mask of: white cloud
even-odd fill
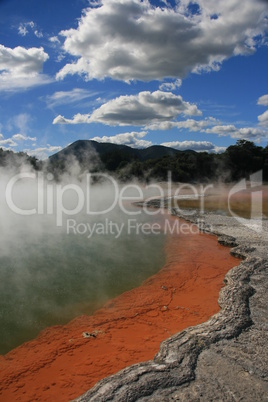
[[[24,36],[26,36],[28,33],[28,31],[26,27],[21,24],[20,25],[18,29],[18,31],[19,35]]]
[[[50,42],[55,44],[59,44],[60,42],[59,38],[56,36],[52,36],[54,37],[50,37],[49,40]]]
[[[259,141],[264,138],[268,138],[268,132],[267,130],[254,127],[247,127],[239,128],[234,125],[224,125],[218,120],[212,117],[210,117],[204,120],[200,120],[188,119],[184,121],[169,121],[159,122],[147,125],[145,127],[146,130],[169,130],[175,128],[180,129],[185,129],[191,132],[198,132],[210,134],[215,134],[221,136],[230,136],[231,138],[242,139],[249,139]],[[261,125],[267,125],[268,121],[268,111],[259,116],[258,118]]]
[[[207,118],[209,119],[201,120],[197,121],[199,120],[188,119],[184,121],[175,122],[173,121],[166,121],[147,125],[145,128],[149,130],[169,130],[174,128],[181,129],[186,129],[192,132],[202,131],[207,127],[213,124],[215,124],[216,120],[212,118]]]
[[[177,79],[176,81],[168,83],[162,83],[159,87],[160,90],[165,91],[174,91],[181,87],[182,83],[182,81],[181,79]]]
[[[258,105],[268,106],[268,94],[261,96],[258,100]]]
[[[2,147],[2,145],[5,149],[9,149],[9,147],[16,147],[17,145],[17,143],[13,141],[14,140],[10,138],[8,139],[1,139],[0,142],[0,147]],[[8,148],[6,147],[7,145],[8,147]],[[2,136],[1,138],[3,138]]]
[[[98,7],[102,5],[102,0],[88,0],[88,2],[91,8],[92,7]]]
[[[146,148],[155,145],[150,141],[142,140],[147,134],[146,130],[141,132],[128,132],[109,137],[107,136],[100,137],[96,137],[92,138],[92,140],[103,143],[111,143],[121,145],[126,145],[135,148]],[[183,151],[188,150],[194,150],[198,152],[213,152],[217,153],[222,152],[227,148],[223,147],[219,147],[210,142],[206,141],[173,141],[169,142],[164,142],[160,144],[163,146],[170,147],[179,150]]]
[[[57,61],[58,63],[62,61],[66,56],[67,55],[63,52],[59,53],[56,59],[56,63]]]
[[[77,124],[79,123],[75,123],[74,120],[77,115],[76,114],[73,120],[69,119],[67,119],[63,116],[62,115],[58,115],[55,119],[54,117],[53,124]]]
[[[13,147],[17,147],[18,145],[19,144],[15,141],[21,142],[19,141],[36,141],[36,138],[34,138],[22,135],[23,134],[16,134],[14,135],[10,138],[4,139],[4,138],[3,134],[0,134],[0,147],[9,150],[7,149],[11,149]]]
[[[147,0],[104,0],[96,6],[84,10],[79,22],[77,29],[69,29],[59,33],[65,38],[64,47],[65,51],[74,57],[73,63],[67,64],[59,71],[57,78],[62,79],[69,74],[79,74],[84,76],[86,80],[110,77],[114,79],[126,81],[137,80],[149,81],[154,79],[161,80],[166,77],[173,78],[182,78],[191,71],[199,73],[203,71],[218,70],[224,60],[233,56],[252,54],[258,45],[262,42],[267,23],[265,16],[267,9],[267,3],[263,0],[243,0],[243,7],[240,0],[196,0],[200,10],[198,14],[191,13],[189,8],[190,0],[176,1],[176,5],[173,9],[166,3],[161,4],[161,8],[153,5]]]
[[[62,49],[61,43],[58,37],[59,36],[51,36],[53,37],[49,37],[48,39],[50,43],[50,47],[56,50],[57,51],[57,55],[55,59],[55,60],[57,63],[62,61],[66,56],[66,54]]]
[[[18,28],[18,31],[19,35],[24,36],[25,36],[29,33],[28,28],[34,29],[35,25],[33,21],[29,21],[31,22],[21,23],[20,24]]]
[[[151,141],[147,141],[142,139],[146,136],[147,132],[125,132],[127,133],[118,134],[114,136],[111,136],[95,137],[91,139],[98,142],[106,143],[110,143],[122,145],[127,145],[134,148],[145,148],[150,146],[153,145]]]
[[[16,141],[30,141],[35,142],[37,140],[36,137],[31,137],[20,134],[16,134],[12,136],[12,139]]]
[[[268,111],[267,109],[264,113],[258,116],[259,124],[264,126],[268,125]],[[267,134],[268,136],[268,131]]]
[[[226,147],[215,146],[213,151],[212,149],[210,152],[213,153],[221,153],[226,152],[224,151],[228,148]]]
[[[182,97],[169,92],[156,91],[152,93],[148,91],[138,93],[138,95],[122,96],[109,101],[98,108],[92,114],[85,115],[79,114],[75,115],[73,119],[67,119],[60,115],[54,119],[53,124],[73,124],[99,122],[108,125],[113,126],[117,125],[124,126],[129,125],[142,126],[149,123],[171,120],[175,118],[180,114],[197,116],[202,114],[198,109],[196,105],[183,101]]]
[[[92,97],[96,95],[96,92],[92,92],[84,89],[79,88],[75,88],[70,91],[62,91],[56,92],[52,95],[46,97],[46,101],[48,106],[51,107],[59,106],[60,105],[69,104],[82,101],[83,100]]]
[[[43,64],[47,61],[49,57],[47,53],[45,53],[43,48],[31,48],[27,49],[23,47],[19,46],[13,49],[4,46],[0,44],[0,91],[12,91],[30,88],[34,86],[48,83],[52,81],[50,78],[42,73]]]
[[[36,24],[32,21],[24,23],[20,23],[20,24],[18,28],[18,34],[22,36],[27,36],[25,35],[29,34],[29,29],[33,32],[35,36],[39,38],[43,37],[43,36],[42,32],[34,28],[36,28]]]
[[[165,142],[160,145],[162,145],[168,147],[175,148],[175,149],[183,151],[188,150],[193,150],[199,152],[214,152],[218,153],[219,152],[223,152],[226,148],[222,147],[218,147],[213,144],[213,143],[206,141],[174,141],[172,142]]]
[[[37,30],[35,30],[34,33],[36,37],[40,38],[44,37],[43,36],[42,32],[41,32]]]
[[[41,147],[33,149],[24,149],[24,152],[31,156],[35,156],[39,159],[46,159],[52,154],[60,151],[63,148],[60,146],[52,146],[49,144],[48,143],[46,147]]]
[[[266,130],[258,129],[260,128],[248,127],[238,128],[233,125],[217,125],[213,127],[205,130],[206,133],[213,134],[217,134],[220,136],[230,136],[231,138],[242,139],[254,139],[257,141],[265,137],[267,137],[268,133]]]
[[[268,111],[267,109],[264,113],[258,116],[259,124],[263,126],[268,126]],[[268,106],[268,94],[261,96],[258,100],[258,105],[267,106]]]

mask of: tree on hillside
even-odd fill
[[[263,169],[264,161],[265,157],[263,148],[255,145],[253,142],[247,140],[241,139],[243,140],[238,140],[236,144],[228,147],[224,153],[224,157],[226,166],[225,167],[231,171],[232,180],[236,180],[243,177],[248,178],[250,174],[259,170]]]

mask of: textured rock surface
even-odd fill
[[[115,375],[102,380],[85,394],[76,400],[81,402],[106,401],[208,401],[268,401],[268,383],[267,379],[268,363],[267,351],[268,339],[268,320],[267,316],[268,298],[268,280],[267,276],[268,264],[267,254],[268,238],[268,222],[264,220],[262,224],[262,230],[258,232],[232,218],[214,214],[195,214],[184,218],[199,225],[201,229],[217,235],[220,243],[233,247],[230,253],[243,257],[244,261],[227,273],[225,281],[226,285],[221,291],[219,297],[220,312],[204,323],[195,327],[191,327],[173,336],[162,343],[159,351],[154,360],[132,366],[123,370]],[[173,214],[180,215],[173,209]]]

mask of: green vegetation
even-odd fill
[[[166,181],[171,171],[173,181],[188,182],[194,182],[214,180],[221,180],[227,182],[236,181],[242,178],[248,178],[250,174],[262,169],[264,180],[268,182],[268,145],[264,148],[256,145],[252,142],[245,140],[238,140],[236,144],[228,147],[225,152],[218,154],[190,151],[179,151],[171,148],[160,146],[153,146],[146,149],[134,149],[127,146],[105,143],[99,143],[88,140],[81,140],[75,142],[56,154],[51,156],[46,162],[40,162],[35,157],[31,157],[23,153],[16,153],[0,150],[0,167],[9,165],[19,167],[25,163],[37,170],[43,168],[47,171],[53,173],[55,178],[59,178],[63,173],[76,174],[80,172],[105,172],[114,176],[123,181],[127,181],[135,178],[145,182],[153,179]]]
[[[205,152],[196,152],[192,151],[178,152],[172,155],[167,155],[160,158],[154,159],[153,158],[143,161],[138,160],[127,164],[123,170],[118,167],[118,172],[119,176],[126,180],[130,178],[136,177],[142,180],[146,180],[154,178],[161,180],[167,180],[168,171],[172,173],[172,177],[173,181],[190,182],[209,180],[221,180],[225,182],[236,181],[242,178],[249,178],[250,174],[263,169],[263,177],[266,182],[268,179],[268,145],[264,148],[257,146],[252,142],[244,140],[238,140],[236,145],[229,146],[223,154],[213,154]]]
[[[27,165],[31,167],[35,170],[37,170],[41,169],[42,164],[43,163],[36,158],[37,157],[27,155],[26,153],[22,152],[20,152],[16,153],[10,150],[4,150],[0,147],[0,167],[12,168],[16,170],[17,169],[21,168],[22,166]]]
[[[242,177],[246,177],[250,174],[259,170],[263,169],[264,175],[265,180],[268,180],[268,146],[264,148],[257,146],[252,142],[244,140],[238,140],[236,144],[228,147],[223,155],[223,160],[227,169],[229,169],[231,173],[231,178],[234,180],[238,179]]]

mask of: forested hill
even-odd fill
[[[225,152],[218,154],[203,152],[196,152],[191,150],[181,151],[171,148],[157,145],[144,149],[135,149],[128,146],[108,143],[100,143],[88,140],[79,140],[53,155],[46,161],[40,161],[23,153],[15,153],[11,151],[4,151],[0,149],[0,166],[15,166],[19,167],[23,164],[27,164],[37,170],[43,169],[53,173],[56,179],[65,173],[76,174],[87,172],[106,172],[124,181],[135,178],[144,181],[152,179],[161,180],[167,180],[169,171],[173,174],[171,178],[175,181],[188,182],[210,180],[236,181],[241,178],[248,178],[250,174],[262,169],[264,180],[268,182],[268,145],[264,148],[256,145],[252,141],[240,140],[234,145],[228,147]]]
[[[99,143],[95,141],[89,140],[78,140],[62,150],[55,154],[50,157],[50,161],[64,159],[70,155],[74,155],[80,162],[87,154],[91,154],[94,150],[105,162],[109,158],[117,156],[120,160],[120,161],[124,160],[128,161],[132,160],[136,160],[145,161],[149,159],[156,159],[160,158],[164,156],[173,156],[181,152],[177,150],[172,148],[159,145],[150,146],[150,147],[143,149],[132,148],[128,146],[124,145],[120,145],[111,143]]]
[[[66,171],[72,166],[73,160],[77,161],[82,169],[94,172],[105,171],[115,175],[122,180],[128,180],[132,178],[137,178],[141,180],[157,179],[160,180],[167,180],[168,172],[171,171],[173,180],[185,182],[218,179],[225,181],[231,181],[246,177],[259,170],[263,170],[265,180],[268,180],[268,146],[264,148],[257,146],[252,142],[244,140],[239,140],[235,145],[229,146],[223,154],[215,154],[204,152],[196,152],[191,150],[181,151],[171,148],[158,145],[143,149],[135,149],[125,145],[120,145],[108,143],[99,143],[95,141],[85,140],[80,140],[73,143],[61,151],[49,158],[49,168],[54,172],[58,172]]]

